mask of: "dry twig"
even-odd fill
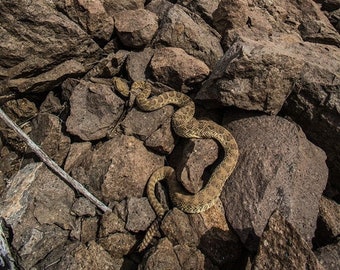
[[[69,184],[76,190],[83,195],[104,212],[110,211],[112,210],[99,200],[87,190],[78,182],[73,178],[53,161],[42,149],[29,138],[27,134],[22,131],[0,108],[0,118],[12,129],[19,135],[21,139],[25,141],[32,150],[51,170],[58,175],[65,181]]]

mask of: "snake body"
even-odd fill
[[[205,187],[195,194],[188,193],[178,182],[173,168],[165,166],[160,168],[153,173],[148,181],[147,190],[147,196],[159,219],[164,216],[165,211],[155,195],[155,187],[158,182],[164,179],[167,179],[170,197],[174,206],[187,213],[199,213],[205,211],[215,204],[221,193],[224,185],[226,181],[235,168],[239,154],[237,144],[234,138],[229,131],[212,121],[194,119],[195,105],[191,98],[184,94],[176,91],[170,91],[154,97],[150,98],[151,90],[151,85],[145,81],[132,83],[131,91],[136,92],[140,91],[136,96],[136,102],[138,107],[144,111],[153,111],[161,108],[169,104],[175,105],[180,108],[172,115],[172,126],[176,134],[185,138],[210,138],[214,139],[220,143],[224,151],[224,158],[215,169]],[[140,250],[144,249],[148,244],[157,229],[154,222],[149,229],[144,240],[140,246]]]

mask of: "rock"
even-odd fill
[[[92,140],[97,140],[105,137],[110,128],[112,128],[118,120],[123,110],[124,101],[113,93],[109,85],[89,82],[85,81],[81,81],[73,90],[70,100],[71,113],[66,122],[67,131],[74,135],[78,136],[83,140],[87,141]]]
[[[2,15],[0,19],[2,40],[0,42],[1,51],[0,56],[3,64],[1,64],[2,70],[1,94],[18,92],[30,92],[45,91],[57,87],[65,78],[84,74],[99,57],[101,50],[95,42],[77,25],[60,12],[55,9],[54,5],[49,2],[39,0],[32,3],[26,1],[13,3],[5,2],[1,2],[0,7],[0,11]]]
[[[126,226],[125,228],[129,231],[137,233],[141,231],[146,231],[156,217],[156,216],[147,198],[146,197],[140,198],[135,198],[133,197],[128,199],[127,204],[127,210],[128,212]]]
[[[313,243],[317,246],[323,246],[334,242],[336,238],[340,235],[340,226],[339,222],[340,218],[340,205],[335,202],[325,197],[321,197],[319,210],[319,214],[317,222],[317,228],[315,232],[315,239],[313,239]]]
[[[126,63],[126,69],[128,73],[129,78],[133,81],[141,81],[146,80],[147,75],[146,74],[146,70],[151,59],[154,53],[154,49],[150,48],[145,48],[143,51],[139,52],[131,52],[127,58]]]
[[[340,30],[340,8],[337,8],[339,9],[333,11],[328,14],[328,16],[327,16],[330,21],[334,27],[337,31],[339,34]]]
[[[40,113],[32,122],[32,131],[30,135],[32,140],[51,158],[59,165],[63,164],[69,150],[71,141],[69,137],[65,136],[62,132],[61,122],[58,116],[53,115],[48,113]]]
[[[181,48],[191,55],[201,60],[211,68],[223,54],[223,51],[220,44],[220,36],[214,29],[210,27],[197,15],[191,12],[186,8],[176,4],[174,5],[169,5],[168,1],[156,0],[150,3],[146,8],[157,14],[160,19],[160,26],[154,41],[155,45],[161,45],[169,47],[176,47]]]
[[[81,224],[81,234],[80,236],[81,242],[86,243],[97,239],[98,223],[98,218],[96,217],[90,217],[82,219]]]
[[[138,136],[141,140],[145,140],[148,138],[157,130],[163,125],[170,120],[174,110],[172,106],[168,105],[158,110],[149,112],[145,112],[138,109],[134,108],[129,112],[121,124],[121,127],[126,135],[131,135]],[[166,139],[170,139],[168,136]]]
[[[125,46],[133,48],[137,48],[142,47],[150,43],[158,28],[158,18],[156,14],[147,10],[143,9],[138,9],[136,10],[127,10],[119,12],[114,14],[115,23],[115,27],[120,40]]]
[[[115,258],[111,257],[109,253],[101,246],[94,241],[90,241],[87,245],[77,243],[66,246],[63,250],[58,253],[52,251],[50,256],[47,259],[40,263],[40,267],[37,269],[44,269],[49,268],[53,270],[62,269],[78,270],[95,269],[107,269],[118,270],[122,267],[124,260],[123,258]]]
[[[153,249],[153,252],[151,252],[144,257],[144,260],[140,266],[139,264],[139,269],[179,269],[177,270],[183,269],[179,263],[179,260],[176,253],[175,252],[171,243],[167,238],[162,238],[156,248]]]
[[[320,263],[325,269],[330,270],[336,270],[339,268],[340,254],[340,243],[338,240],[336,243],[325,246],[320,248],[316,250],[315,254],[318,259]]]
[[[186,190],[194,194],[198,192],[206,183],[209,179],[210,173],[207,173],[207,168],[215,162],[218,156],[218,145],[212,139],[208,140],[204,139],[189,139],[191,140],[186,140],[181,143],[175,148],[174,152],[171,156],[169,161],[172,166],[176,168],[176,173],[178,181],[184,186]]]
[[[181,267],[181,269],[194,269],[201,270],[206,269],[205,266],[205,259],[202,253],[198,249],[184,245],[175,245],[173,249],[176,254],[179,263]]]
[[[104,6],[106,10],[107,10],[109,14],[113,14],[124,10],[131,10],[140,9],[144,8],[144,4],[145,0],[122,0],[118,2],[109,0],[103,0]]]
[[[181,1],[177,1],[177,4],[183,5],[191,11],[198,14],[201,18],[202,18],[210,25],[212,25],[213,16],[213,12],[217,9],[219,4],[222,0],[209,0],[211,1],[205,0],[179,0]]]
[[[165,47],[166,48],[161,48],[155,51],[150,63],[150,68],[151,68],[153,77],[158,81],[176,89],[180,89],[185,90],[189,87],[199,83],[203,81],[209,74],[210,70],[206,64],[200,60],[194,57],[189,55],[181,48],[177,48]]]
[[[78,0],[74,2],[72,1],[57,1],[56,7],[69,17],[71,20],[80,25],[82,29],[85,29],[90,36],[95,39],[108,41],[110,39],[113,32],[114,26],[113,18],[107,13],[103,5],[102,1],[98,0],[90,1]]]
[[[136,240],[134,236],[130,234],[126,233],[115,233],[103,238],[99,239],[99,244],[104,247],[104,248],[109,254],[115,258],[121,258],[125,255],[127,255],[134,246],[136,244]]]
[[[120,201],[127,197],[141,197],[147,182],[150,176],[155,170],[163,165],[163,158],[154,154],[146,149],[141,141],[131,136],[120,136],[104,144],[93,156],[92,161],[94,166],[99,163],[103,163],[103,157],[101,153],[103,151],[110,155],[110,164],[106,172],[103,177],[103,182],[101,186],[102,195],[106,201]],[[100,167],[98,166],[89,174],[94,176],[93,181],[98,181],[96,172]]]
[[[74,193],[71,188],[49,170],[41,163],[31,163],[22,169],[12,178],[9,186],[2,198],[1,203],[0,214],[11,227],[13,233],[12,246],[18,253],[20,264],[24,269],[30,269],[37,263],[44,258],[55,248],[66,243],[68,239],[69,232],[73,227],[76,219],[70,215],[70,209],[73,203],[74,197]]]
[[[320,46],[316,44],[289,42],[281,42],[252,41],[248,39],[247,40],[235,43],[226,53],[216,65],[210,76],[196,96],[196,99],[204,101],[210,100],[226,106],[235,106],[242,109],[263,111],[270,114],[277,114],[292,91],[300,91],[299,85],[306,88],[311,92],[313,88],[325,86],[334,87],[337,83],[339,75],[338,76],[339,61],[334,61],[334,58],[340,59],[339,51],[329,45],[326,50],[324,45]]]
[[[109,212],[107,212],[102,215],[100,223],[99,237],[103,238],[111,234],[113,234],[117,232],[126,232],[125,227],[124,229],[125,224],[123,220],[119,218],[117,214],[115,213]]]
[[[146,146],[157,152],[161,154],[170,154],[173,150],[175,146],[175,140],[171,130],[171,118],[169,118],[154,132],[145,140],[145,146]]]
[[[292,224],[291,224],[276,210],[272,215],[264,232],[261,241],[258,252],[255,258],[252,269],[320,269],[320,270],[324,269],[320,264],[308,245],[299,234]]]
[[[337,0],[317,0],[314,2],[316,2],[320,4],[322,4],[322,10],[328,11],[332,11],[337,9],[340,8],[340,2]]]
[[[77,199],[72,206],[72,207],[71,211],[76,215],[80,217],[85,216],[89,216],[94,217],[96,213],[96,206],[93,204],[87,199],[83,197],[81,197]]]
[[[237,233],[241,240],[250,251],[256,251],[259,239],[272,212],[276,209],[289,221],[309,244],[314,235],[320,198],[327,182],[328,170],[325,163],[326,156],[322,150],[314,145],[306,139],[305,135],[298,126],[280,117],[262,116],[237,120],[228,125],[238,143],[240,154],[237,167],[227,182],[221,196],[222,201],[226,212],[226,216],[232,227]]]
[[[176,208],[174,208],[167,213],[163,220],[161,224],[161,229],[167,237],[174,245],[183,244],[196,247],[199,242],[199,237],[194,229],[190,223],[188,216],[184,213]]]
[[[61,104],[61,103],[58,97],[57,97],[53,91],[50,91],[43,102],[40,107],[40,112],[43,113],[48,113],[55,114],[57,115],[61,113],[64,108]]]
[[[74,168],[80,165],[85,158],[87,153],[91,152],[92,144],[89,142],[85,142],[81,143],[72,143],[70,146],[69,152],[67,158],[65,162],[64,169],[67,172],[69,172]]]
[[[27,121],[37,116],[38,112],[38,110],[35,104],[31,101],[26,98],[21,98],[23,99],[8,100],[3,106],[3,110],[13,121],[17,122],[21,121],[22,122]]]
[[[289,39],[297,39],[319,43],[339,46],[340,42],[340,36],[334,29],[316,3],[312,0],[307,0],[302,3],[297,3],[294,1],[288,1],[284,3],[277,1],[265,3],[255,3],[249,6],[248,1],[222,0],[217,9],[213,14],[213,22],[215,27],[223,37],[222,45],[226,51],[238,38],[244,39],[259,40],[266,42],[277,38],[282,39],[282,43],[290,43]]]

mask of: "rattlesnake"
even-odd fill
[[[182,186],[177,182],[173,168],[166,166],[160,168],[153,173],[148,181],[147,190],[147,195],[149,200],[157,215],[159,220],[164,216],[165,211],[155,195],[155,187],[158,182],[163,179],[167,179],[170,197],[174,206],[187,213],[199,213],[208,209],[215,204],[220,195],[224,185],[227,179],[233,171],[236,165],[239,153],[237,144],[231,133],[221,126],[212,121],[194,119],[195,105],[191,98],[184,94],[176,91],[165,92],[153,98],[148,98],[151,93],[151,85],[143,81],[132,83],[131,92],[136,93],[136,102],[139,108],[144,111],[153,111],[161,108],[166,105],[170,104],[180,107],[172,116],[172,126],[176,134],[185,138],[212,138],[219,142],[224,150],[224,158],[214,171],[205,187],[195,194],[191,194],[184,190]],[[139,249],[142,250],[148,245],[157,229],[157,223],[154,222],[148,231]],[[128,87],[122,87],[121,81],[117,77],[114,81],[117,90],[126,97],[129,93]]]

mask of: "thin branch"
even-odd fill
[[[104,212],[112,210],[99,200],[87,190],[78,182],[67,173],[56,163],[37,145],[29,138],[27,134],[22,131],[0,108],[0,118],[11,128],[21,137],[38,157],[54,172],[58,175],[65,181],[70,184],[73,188],[83,195]]]

